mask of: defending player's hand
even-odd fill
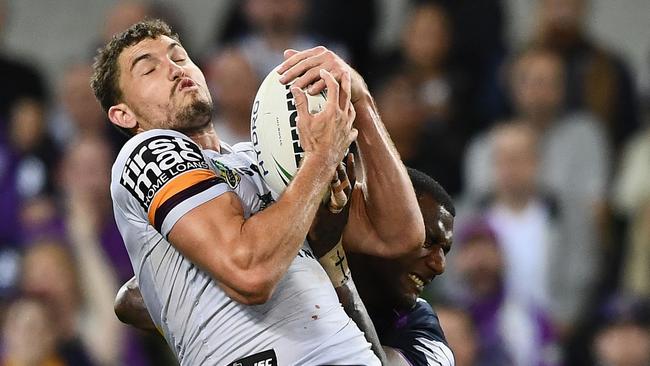
[[[298,51],[290,49],[284,52],[285,61],[279,67],[278,72],[284,75],[279,79],[284,84],[296,79],[292,85],[300,88],[307,88],[308,92],[312,95],[319,93],[326,88],[326,83],[320,76],[320,69],[326,70],[332,74],[337,81],[342,82],[343,75],[347,73],[351,75],[351,101],[354,103],[359,100],[363,94],[368,92],[367,87],[362,77],[343,60],[333,52],[322,46],[318,46],[304,51]]]
[[[325,81],[328,92],[328,97],[323,110],[315,114],[310,114],[305,93],[300,88],[292,86],[291,91],[294,97],[298,114],[297,125],[300,137],[300,142],[306,156],[310,154],[319,155],[332,167],[342,161],[346,149],[357,138],[357,130],[351,127],[356,115],[354,108],[350,100],[350,92],[351,82],[349,73],[343,74],[340,85],[331,74],[325,70],[320,70],[320,76]]]
[[[315,219],[310,229],[308,236],[311,248],[318,259],[331,250],[334,246],[340,242],[344,228],[347,223],[349,211],[349,199],[353,189],[356,180],[354,172],[355,166],[353,154],[349,153],[346,159],[346,163],[340,163],[330,186],[332,193],[328,199],[320,206]]]

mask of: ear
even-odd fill
[[[124,103],[120,103],[109,108],[108,113],[108,117],[112,123],[120,127],[130,129],[137,127],[137,120],[135,115],[133,111]]]

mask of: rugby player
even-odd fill
[[[272,193],[262,178],[251,142],[230,146],[220,142],[211,122],[212,104],[202,71],[193,63],[179,41],[166,24],[157,20],[137,23],[115,37],[98,52],[90,85],[112,123],[131,136],[120,152],[113,167],[111,189],[115,217],[131,260],[144,302],[156,328],[163,334],[181,365],[214,364],[252,364],[262,361],[267,365],[286,364],[355,364],[374,365],[379,363],[357,326],[346,316],[323,268],[319,265],[305,240],[324,193],[349,144],[356,139],[363,162],[361,170],[364,181],[351,192],[349,221],[344,231],[344,242],[355,243],[348,250],[380,256],[398,256],[416,249],[424,239],[424,225],[408,175],[380,120],[364,81],[346,65],[338,64],[330,70],[315,63],[315,72],[307,63],[287,68],[294,73],[302,66],[303,83],[316,75],[312,89],[328,88],[328,100],[322,112],[310,115],[302,87],[291,87],[297,111],[301,145],[305,151],[299,172],[273,205]],[[318,48],[309,50],[303,60],[321,53],[331,58],[330,51]]]
[[[383,346],[389,365],[410,366],[422,365],[449,366],[454,365],[454,359],[435,312],[427,302],[419,297],[426,285],[445,270],[445,257],[452,245],[455,208],[449,195],[436,181],[422,172],[409,168],[408,172],[414,187],[425,224],[426,238],[421,248],[417,251],[395,259],[389,259],[361,254],[349,254],[348,259],[360,295],[373,322],[380,341]]]
[[[426,238],[421,248],[417,251],[395,259],[390,259],[360,254],[349,254],[354,281],[349,281],[347,287],[337,287],[337,293],[346,311],[362,328],[371,342],[376,329],[383,351],[379,355],[387,365],[404,366],[454,366],[454,359],[435,312],[427,302],[419,297],[427,284],[445,271],[445,257],[452,245],[455,208],[449,195],[437,182],[422,172],[408,168],[408,174],[413,183],[425,224]],[[122,321],[141,329],[156,332],[153,324],[145,309],[136,281],[132,279],[119,290],[115,305],[116,313]],[[330,235],[336,235],[338,223],[329,216]],[[322,236],[313,244],[326,248],[332,245]],[[365,321],[367,307],[372,323]],[[357,287],[363,303],[357,303]],[[342,213],[338,219],[346,217]],[[348,177],[342,176],[341,182]],[[351,177],[352,185],[355,177]]]

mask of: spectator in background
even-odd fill
[[[537,134],[529,125],[518,122],[511,122],[495,126],[490,133],[492,144],[492,159],[489,164],[495,176],[493,191],[481,200],[478,208],[493,227],[503,247],[503,253],[506,263],[505,277],[506,289],[510,296],[518,297],[527,302],[538,304],[547,312],[553,312],[555,300],[561,303],[562,299],[552,299],[552,290],[562,283],[552,283],[551,276],[559,255],[558,250],[564,246],[557,236],[556,203],[552,195],[545,193],[539,183],[539,157]]]
[[[110,196],[110,171],[113,154],[111,148],[105,140],[97,137],[84,136],[69,145],[61,165],[61,174],[60,191],[69,214],[65,221],[69,230],[82,229],[96,241],[100,244],[101,253],[107,257],[119,282],[125,282],[133,276],[133,270],[124,245],[114,220]],[[80,218],[84,219],[78,223]]]
[[[460,308],[442,305],[434,305],[441,325],[444,330],[446,338],[454,354],[455,366],[478,366],[478,336],[473,322],[469,313]]]
[[[650,308],[647,302],[643,302],[637,298],[624,298],[616,298],[606,306],[603,322],[594,338],[592,347],[595,366],[646,366],[650,364]]]
[[[120,33],[132,25],[147,18],[157,18],[165,20],[181,37],[184,33],[184,28],[174,7],[159,1],[151,0],[119,0],[109,11],[106,17],[106,21],[103,25],[101,40],[99,46],[107,43],[113,35]],[[92,54],[94,55],[95,51],[94,49]]]
[[[310,4],[305,21],[308,32],[325,38],[341,44],[350,51],[351,65],[362,75],[366,76],[373,59],[372,46],[376,29],[378,9],[378,0],[357,0],[353,1],[343,0],[305,0]],[[341,9],[345,9],[346,16],[341,16]]]
[[[515,110],[514,119],[533,128],[539,136],[540,167],[539,171],[540,185],[556,197],[559,210],[562,214],[558,223],[558,233],[564,250],[553,270],[554,279],[551,285],[557,299],[562,299],[564,305],[554,311],[553,317],[569,327],[576,323],[593,290],[597,277],[597,266],[602,248],[599,241],[601,237],[599,222],[605,197],[609,174],[610,158],[607,141],[598,124],[591,115],[584,113],[562,113],[564,101],[564,77],[562,60],[546,49],[532,48],[525,50],[516,57],[512,65],[510,84],[513,103]],[[468,197],[480,197],[494,189],[494,172],[490,164],[495,143],[489,133],[476,138],[470,146],[465,157],[466,193]]]
[[[227,48],[207,60],[206,79],[213,98],[216,115],[213,119],[216,128],[219,132],[219,140],[232,144],[250,140],[250,123],[251,109],[260,81],[245,56],[238,50],[234,48]]]
[[[47,132],[44,119],[44,112],[41,105],[33,99],[21,99],[12,108],[10,112],[7,136],[9,140],[8,145],[15,163],[15,184],[20,199],[24,200],[32,198],[42,194],[52,193],[54,189],[54,173],[60,154],[58,147]]]
[[[68,360],[57,350],[58,336],[53,314],[45,301],[36,297],[20,297],[13,301],[9,306],[4,322],[2,331],[3,341],[0,365],[5,366],[23,365],[48,366],[81,365],[80,363],[74,363],[75,360]]]
[[[559,54],[564,60],[566,93],[566,106],[572,111],[586,110],[596,115],[603,126],[615,151],[619,150],[623,143],[639,126],[636,91],[628,68],[619,57],[600,45],[587,33],[586,23],[590,0],[539,0],[537,27],[534,42],[541,46],[550,48]]]
[[[461,153],[464,147],[463,120],[457,104],[462,98],[459,84],[453,72],[448,68],[447,59],[451,38],[447,15],[440,6],[429,4],[423,4],[414,8],[404,28],[400,50],[385,58],[383,70],[377,71],[377,76],[383,76],[384,80],[375,81],[379,89],[378,102],[380,110],[384,115],[384,121],[402,157],[407,165],[423,171],[441,183],[453,196],[460,192]]]
[[[80,62],[70,64],[64,73],[57,95],[60,102],[57,105],[49,124],[50,133],[61,148],[65,148],[73,140],[84,136],[93,137],[102,137],[108,135],[109,124],[99,104],[95,99],[89,84],[92,69],[89,63]]]
[[[42,113],[44,106],[46,95],[45,85],[41,74],[31,65],[15,59],[12,55],[6,54],[4,50],[0,50],[0,78],[5,85],[11,85],[11,87],[4,87],[0,89],[0,127],[2,132],[3,140],[6,139],[7,124],[9,126],[12,110],[15,116],[21,114],[21,106],[17,105],[20,100],[29,102],[22,104],[22,107],[33,108],[38,109],[38,113]],[[6,0],[0,0],[0,39],[7,23],[10,19],[10,15],[9,6]],[[0,143],[7,143],[7,141],[0,141]]]
[[[504,117],[499,114],[499,104],[504,92],[499,87],[499,70],[506,58],[507,50],[505,38],[505,33],[507,26],[507,8],[508,2],[501,0],[416,0],[417,3],[433,2],[445,8],[449,16],[453,38],[450,51],[450,61],[458,70],[458,74],[462,76],[463,96],[460,100],[463,115],[460,120],[464,129],[472,136],[485,129],[497,118]]]
[[[49,304],[48,308],[56,330],[58,342],[57,347],[64,358],[70,360],[76,365],[92,365],[92,348],[87,342],[92,339],[99,343],[98,339],[101,335],[86,322],[82,322],[82,314],[80,310],[83,302],[83,294],[81,290],[75,261],[62,242],[55,240],[41,240],[35,243],[31,243],[24,256],[20,287],[23,292],[37,295],[47,300]]]
[[[650,297],[650,183],[650,165],[647,160],[650,155],[650,126],[636,133],[626,145],[621,157],[621,161],[614,185],[613,204],[630,222],[624,239],[626,243],[622,268],[623,272],[622,289],[641,296]],[[615,250],[621,250],[621,246],[617,246]]]
[[[303,22],[308,4],[303,0],[244,0],[242,4],[245,21],[249,27],[249,32],[233,42],[236,47],[244,54],[261,80],[275,67],[284,61],[283,52],[287,49],[304,50],[320,45],[324,45],[336,53],[346,59],[347,52],[337,45],[330,45],[326,42],[304,32]]]
[[[130,0],[120,0],[110,9],[106,17],[106,21],[103,25],[102,38],[102,42],[109,42],[113,35],[117,34],[128,28],[129,26],[142,20],[152,15],[151,8],[148,1]]]
[[[525,366],[558,365],[555,341],[548,315],[536,304],[510,295],[505,286],[505,261],[500,244],[494,231],[485,220],[473,220],[459,230],[457,240],[457,251],[451,264],[460,275],[461,281],[456,294],[451,294],[450,298],[454,299],[467,308],[477,328],[479,347],[477,364],[483,366],[505,366],[510,365]]]

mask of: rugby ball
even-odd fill
[[[304,153],[300,144],[296,118],[298,114],[295,104],[295,99],[290,90],[290,84],[284,85],[279,80],[281,76],[275,68],[266,77],[259,88],[252,106],[251,121],[251,140],[255,151],[260,172],[266,182],[276,195],[281,194],[297,172],[299,165]],[[313,114],[321,111],[325,105],[326,98],[324,92],[314,96],[307,94],[309,112]]]

